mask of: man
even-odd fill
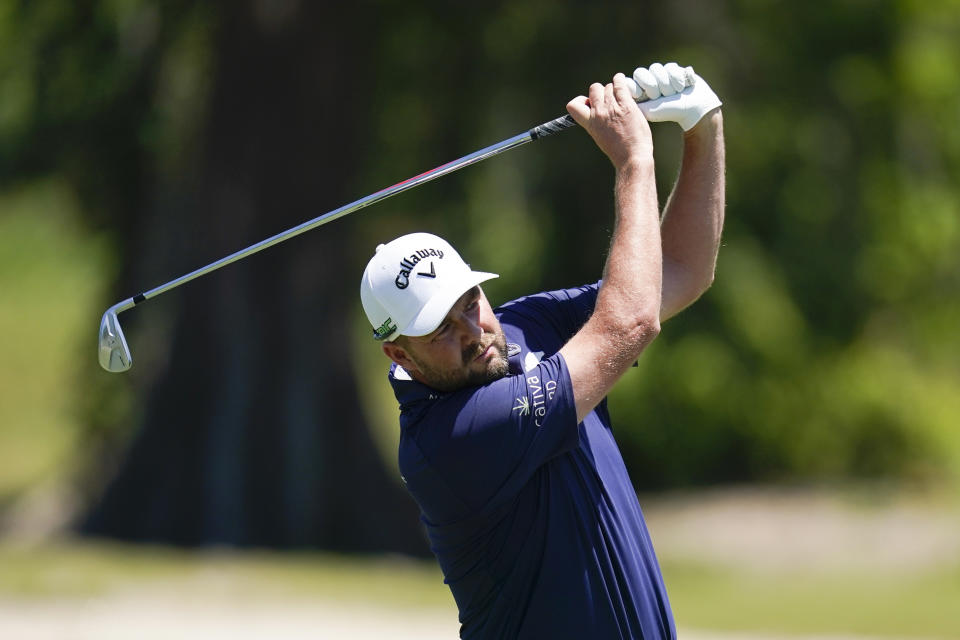
[[[524,297],[492,310],[479,285],[496,274],[472,271],[449,244],[432,234],[414,233],[380,246],[364,272],[361,288],[362,304],[385,354],[393,361],[389,377],[401,406],[400,470],[407,487],[420,507],[430,542],[460,611],[461,638],[506,639],[676,638],[675,626],[658,565],[633,487],[613,436],[604,397],[659,332],[660,323],[696,300],[712,282],[723,217],[724,179],[720,102],[702,79],[676,94],[684,70],[672,64],[636,70],[634,78],[650,100],[639,107],[630,94],[638,88],[620,73],[608,85],[594,84],[566,107],[615,166],[615,228],[601,283]],[[684,156],[679,177],[660,221],[651,136],[648,119],[678,121],[684,129]]]

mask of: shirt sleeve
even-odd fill
[[[451,492],[473,510],[494,507],[515,496],[537,470],[552,458],[576,447],[579,441],[576,412],[569,372],[562,355],[556,354],[525,373],[506,377],[484,386],[456,393],[438,402],[432,411],[440,412],[430,417],[421,446],[431,465]]]
[[[573,288],[550,291],[528,296],[509,302],[497,309],[503,321],[520,326],[535,326],[539,335],[547,334],[553,336],[556,343],[551,351],[555,351],[579,331],[593,313],[602,280],[595,283]]]

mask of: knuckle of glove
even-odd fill
[[[649,68],[639,67],[633,72],[633,78],[638,88],[638,94],[641,90],[650,100],[655,100],[661,97],[667,97],[681,93],[693,84],[695,75],[691,66],[685,68],[674,62],[669,62],[665,64],[657,63],[651,64]]]
[[[646,67],[638,67],[633,74],[633,78],[637,85],[646,95],[650,100],[654,100],[660,97],[660,93],[659,84],[655,76]]]
[[[681,92],[687,87],[686,75],[686,71],[673,61],[664,65],[664,69],[668,76],[670,84],[675,93]]]
[[[653,63],[649,69],[656,79],[662,96],[670,96],[676,93],[671,83],[669,74],[662,63]]]

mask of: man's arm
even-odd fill
[[[616,168],[614,233],[593,315],[574,337],[560,350],[570,374],[578,423],[593,410],[649,343],[658,335],[661,303],[662,268],[660,225],[654,172],[653,149],[649,126],[630,94],[624,76],[619,73],[610,86],[591,85],[588,99],[581,95],[566,106],[576,121],[585,128]]]
[[[684,150],[680,174],[664,212],[661,228],[663,244],[663,296],[660,321],[671,317],[696,300],[712,284],[724,215],[724,151],[720,100],[706,82],[690,67],[682,68],[675,63],[654,63],[648,68],[639,67],[632,73],[637,94],[647,98],[639,107],[650,122],[672,121],[678,123],[684,131]]]
[[[661,225],[663,264],[663,282],[660,321],[666,320],[694,302],[709,288],[713,280],[724,218],[724,199],[725,189],[722,115],[719,109],[714,109],[684,135],[683,158],[680,173],[667,204]]]

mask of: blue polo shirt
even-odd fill
[[[512,301],[495,310],[508,340],[510,375],[486,385],[443,394],[411,379],[402,368],[392,365],[389,377],[401,406],[399,468],[407,488],[420,507],[430,543],[457,604],[463,639],[675,639],[674,623],[660,571],[641,510],[613,434],[605,400],[578,425],[569,371],[559,350],[587,320],[596,302],[598,284],[538,294]]]

